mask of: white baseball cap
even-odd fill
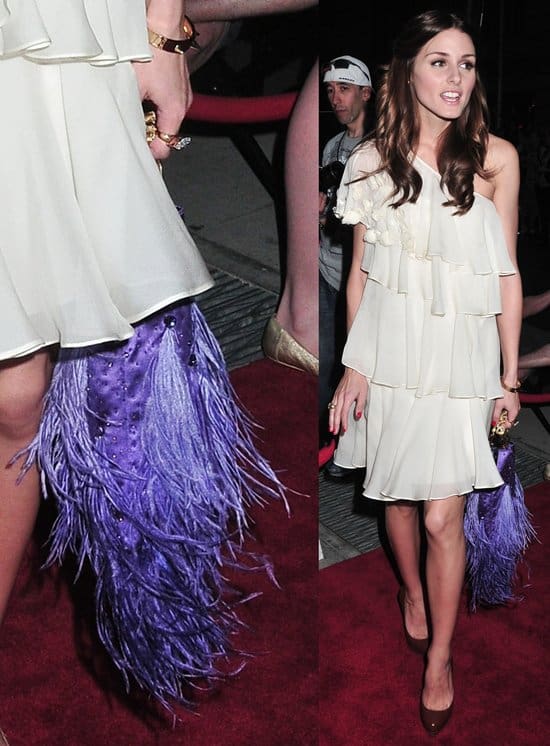
[[[356,85],[372,87],[370,72],[366,64],[357,58],[348,55],[344,55],[333,59],[323,69],[323,83],[334,82],[348,83]]]

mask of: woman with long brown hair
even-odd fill
[[[501,485],[487,438],[488,426],[506,409],[509,428],[519,413],[517,364],[522,292],[516,261],[517,205],[519,182],[518,158],[514,146],[488,132],[486,99],[476,66],[476,51],[471,34],[461,17],[441,11],[429,11],[412,18],[396,40],[392,58],[378,90],[376,131],[349,159],[335,211],[354,227],[354,257],[347,290],[349,333],[343,359],[346,370],[329,408],[332,433],[342,432],[334,462],[345,467],[366,466],[365,497],[386,501],[386,529],[403,583],[398,596],[408,646],[427,656],[420,704],[422,722],[429,733],[438,733],[451,716],[454,695],[451,647],[465,571],[464,506],[469,491]],[[425,595],[420,564],[419,504],[422,508],[427,544]]]

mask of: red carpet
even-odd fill
[[[422,659],[408,650],[404,640],[396,598],[398,586],[383,550],[379,549],[323,570],[320,575],[321,745],[326,746],[409,746],[434,742],[421,726],[418,715],[422,668]],[[455,707],[451,722],[437,738],[437,744],[478,746],[539,745],[547,742],[550,725],[550,705],[548,693],[550,572],[547,549],[550,532],[550,483],[528,489],[526,500],[533,514],[540,542],[529,549],[527,557],[531,572],[530,586],[525,592],[525,600],[514,607],[479,611],[474,615],[467,614],[465,598],[458,621],[454,651]]]
[[[97,659],[97,649],[84,637],[81,622],[89,596],[80,589],[77,597],[64,581],[56,583],[52,573],[30,574],[30,567],[24,568],[2,631],[0,646],[0,723],[12,746],[169,746],[307,746],[317,743],[317,587],[318,569],[316,485],[317,469],[316,381],[311,377],[264,360],[234,371],[231,378],[244,405],[263,427],[261,448],[288,487],[302,494],[289,494],[292,515],[289,519],[280,503],[253,512],[260,542],[250,547],[272,556],[281,590],[261,576],[239,578],[242,587],[263,590],[263,596],[250,602],[243,610],[243,617],[252,628],[241,634],[238,643],[246,650],[258,652],[239,676],[219,688],[214,695],[203,697],[197,715],[177,709],[182,720],[172,730],[170,717],[156,718],[112,686],[120,682],[105,667],[101,686],[86,664],[90,657]]]

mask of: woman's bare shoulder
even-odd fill
[[[518,197],[519,193],[520,179],[519,156],[514,145],[505,139],[492,135],[489,139],[486,163],[492,174],[490,181],[493,191],[491,198],[501,217],[510,228],[510,232],[514,235],[517,229]]]
[[[487,169],[494,172],[498,175],[502,171],[516,168],[519,162],[519,159],[516,147],[511,142],[493,134],[489,135],[486,161],[485,165]]]

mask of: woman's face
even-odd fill
[[[410,77],[411,86],[417,105],[421,122],[434,124],[436,119],[442,122],[458,119],[467,105],[476,82],[475,49],[471,38],[465,33],[456,29],[448,29],[437,34],[421,48],[414,60]]]

